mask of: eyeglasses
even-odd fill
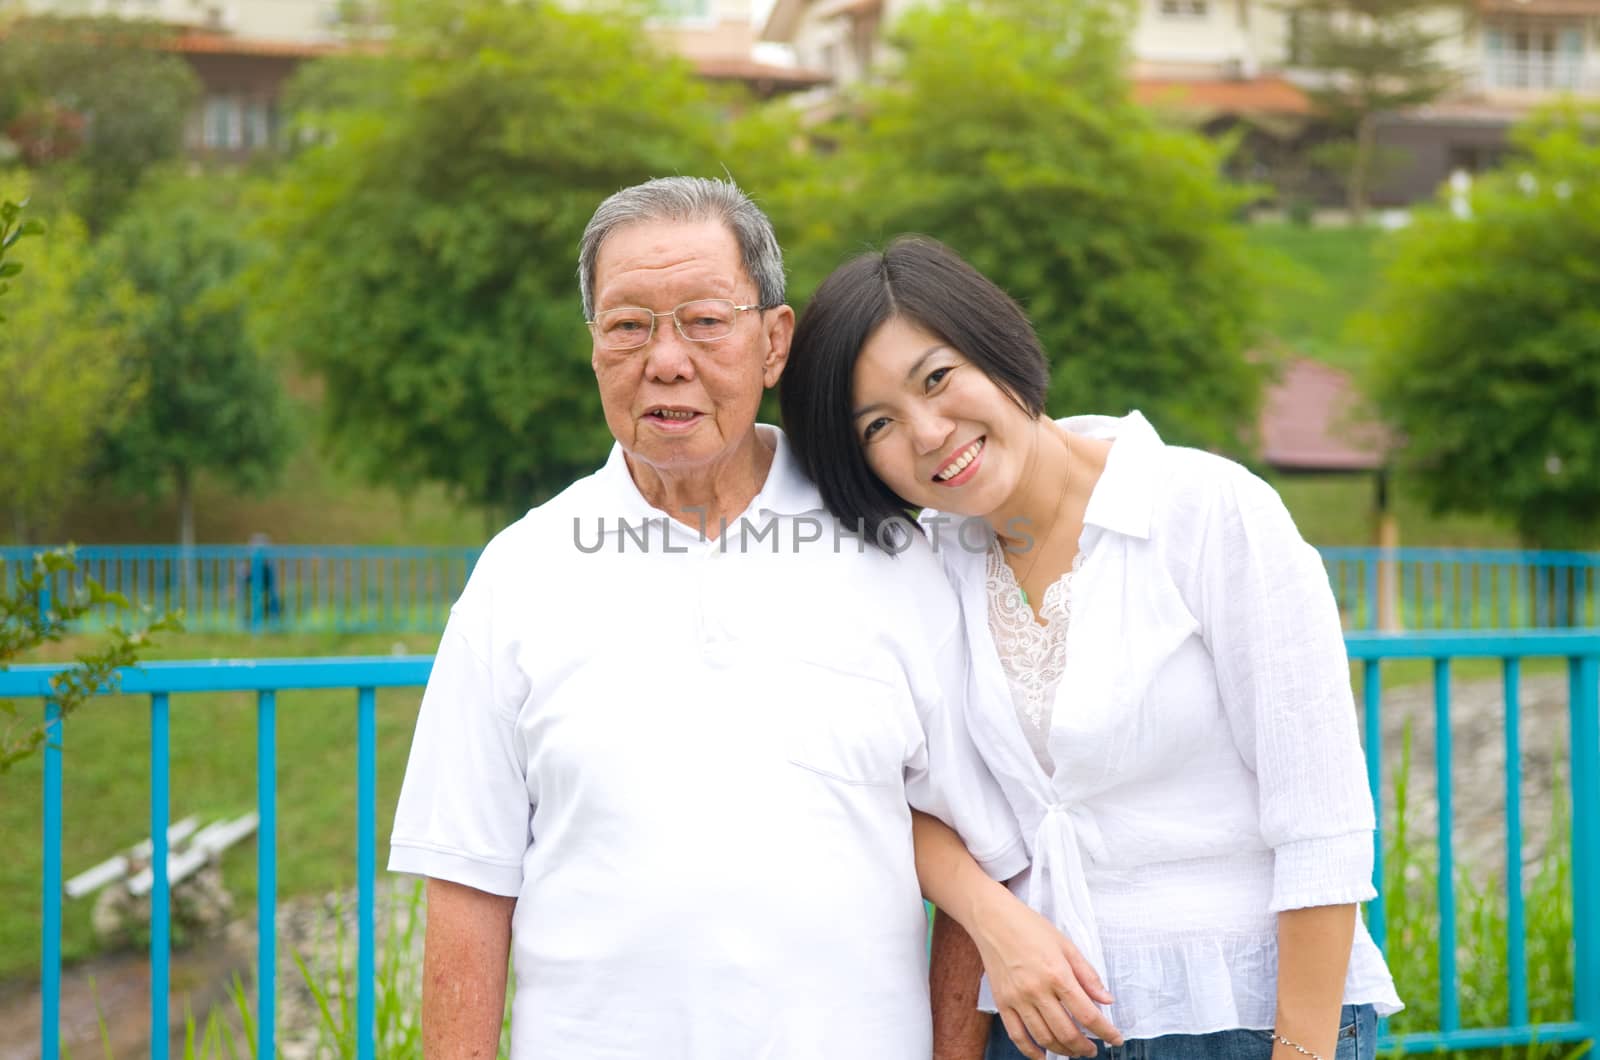
[[[597,344],[610,350],[628,350],[645,346],[652,339],[657,318],[671,316],[679,334],[690,342],[710,342],[732,335],[738,313],[749,310],[762,310],[769,308],[758,304],[738,305],[727,299],[701,299],[680,304],[670,311],[658,313],[639,307],[621,307],[598,314],[597,318],[586,322],[593,331]]]

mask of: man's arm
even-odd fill
[[[432,878],[428,879],[422,1014],[424,1053],[427,1060],[493,1060],[497,1057],[507,991],[507,968],[511,939],[511,920],[517,899],[493,894],[448,881]]]
[[[930,991],[933,1031],[933,1060],[980,1060],[984,1055],[993,1017],[977,1008],[982,968],[981,957],[976,945],[962,927],[947,914],[936,911],[932,935],[930,969]]]

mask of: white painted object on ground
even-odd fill
[[[170,855],[168,861],[168,885],[179,883],[202,867],[215,856],[255,831],[258,824],[258,816],[254,811],[232,821],[219,821],[209,825],[196,834],[185,849]],[[129,880],[128,889],[137,898],[149,893],[153,886],[153,870],[147,867]]]
[[[133,864],[147,862],[153,851],[153,843],[149,838],[136,844],[125,853],[116,855],[71,878],[64,884],[64,892],[67,898],[78,898],[94,892],[126,874]],[[199,824],[197,817],[189,816],[171,825],[166,832],[169,849],[177,845],[196,831]]]

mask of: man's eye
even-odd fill
[[[949,375],[953,368],[949,367],[943,367],[930,372],[925,382],[925,390],[930,391],[936,387]]]
[[[889,424],[888,418],[884,417],[880,417],[867,424],[863,431],[863,441],[870,440],[878,432]]]
[[[636,320],[623,320],[612,325],[612,330],[629,331],[635,331],[643,328],[643,324]]]

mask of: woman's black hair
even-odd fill
[[[862,254],[836,269],[818,288],[800,318],[779,388],[782,422],[789,440],[805,472],[818,486],[827,509],[849,529],[859,529],[870,543],[898,552],[884,537],[915,507],[880,481],[868,466],[854,419],[853,373],[860,352],[875,331],[894,317],[923,328],[964,356],[1032,416],[1042,415],[1049,381],[1045,355],[1023,310],[1013,299],[946,246],[930,238],[909,236],[895,239],[882,251]]]

